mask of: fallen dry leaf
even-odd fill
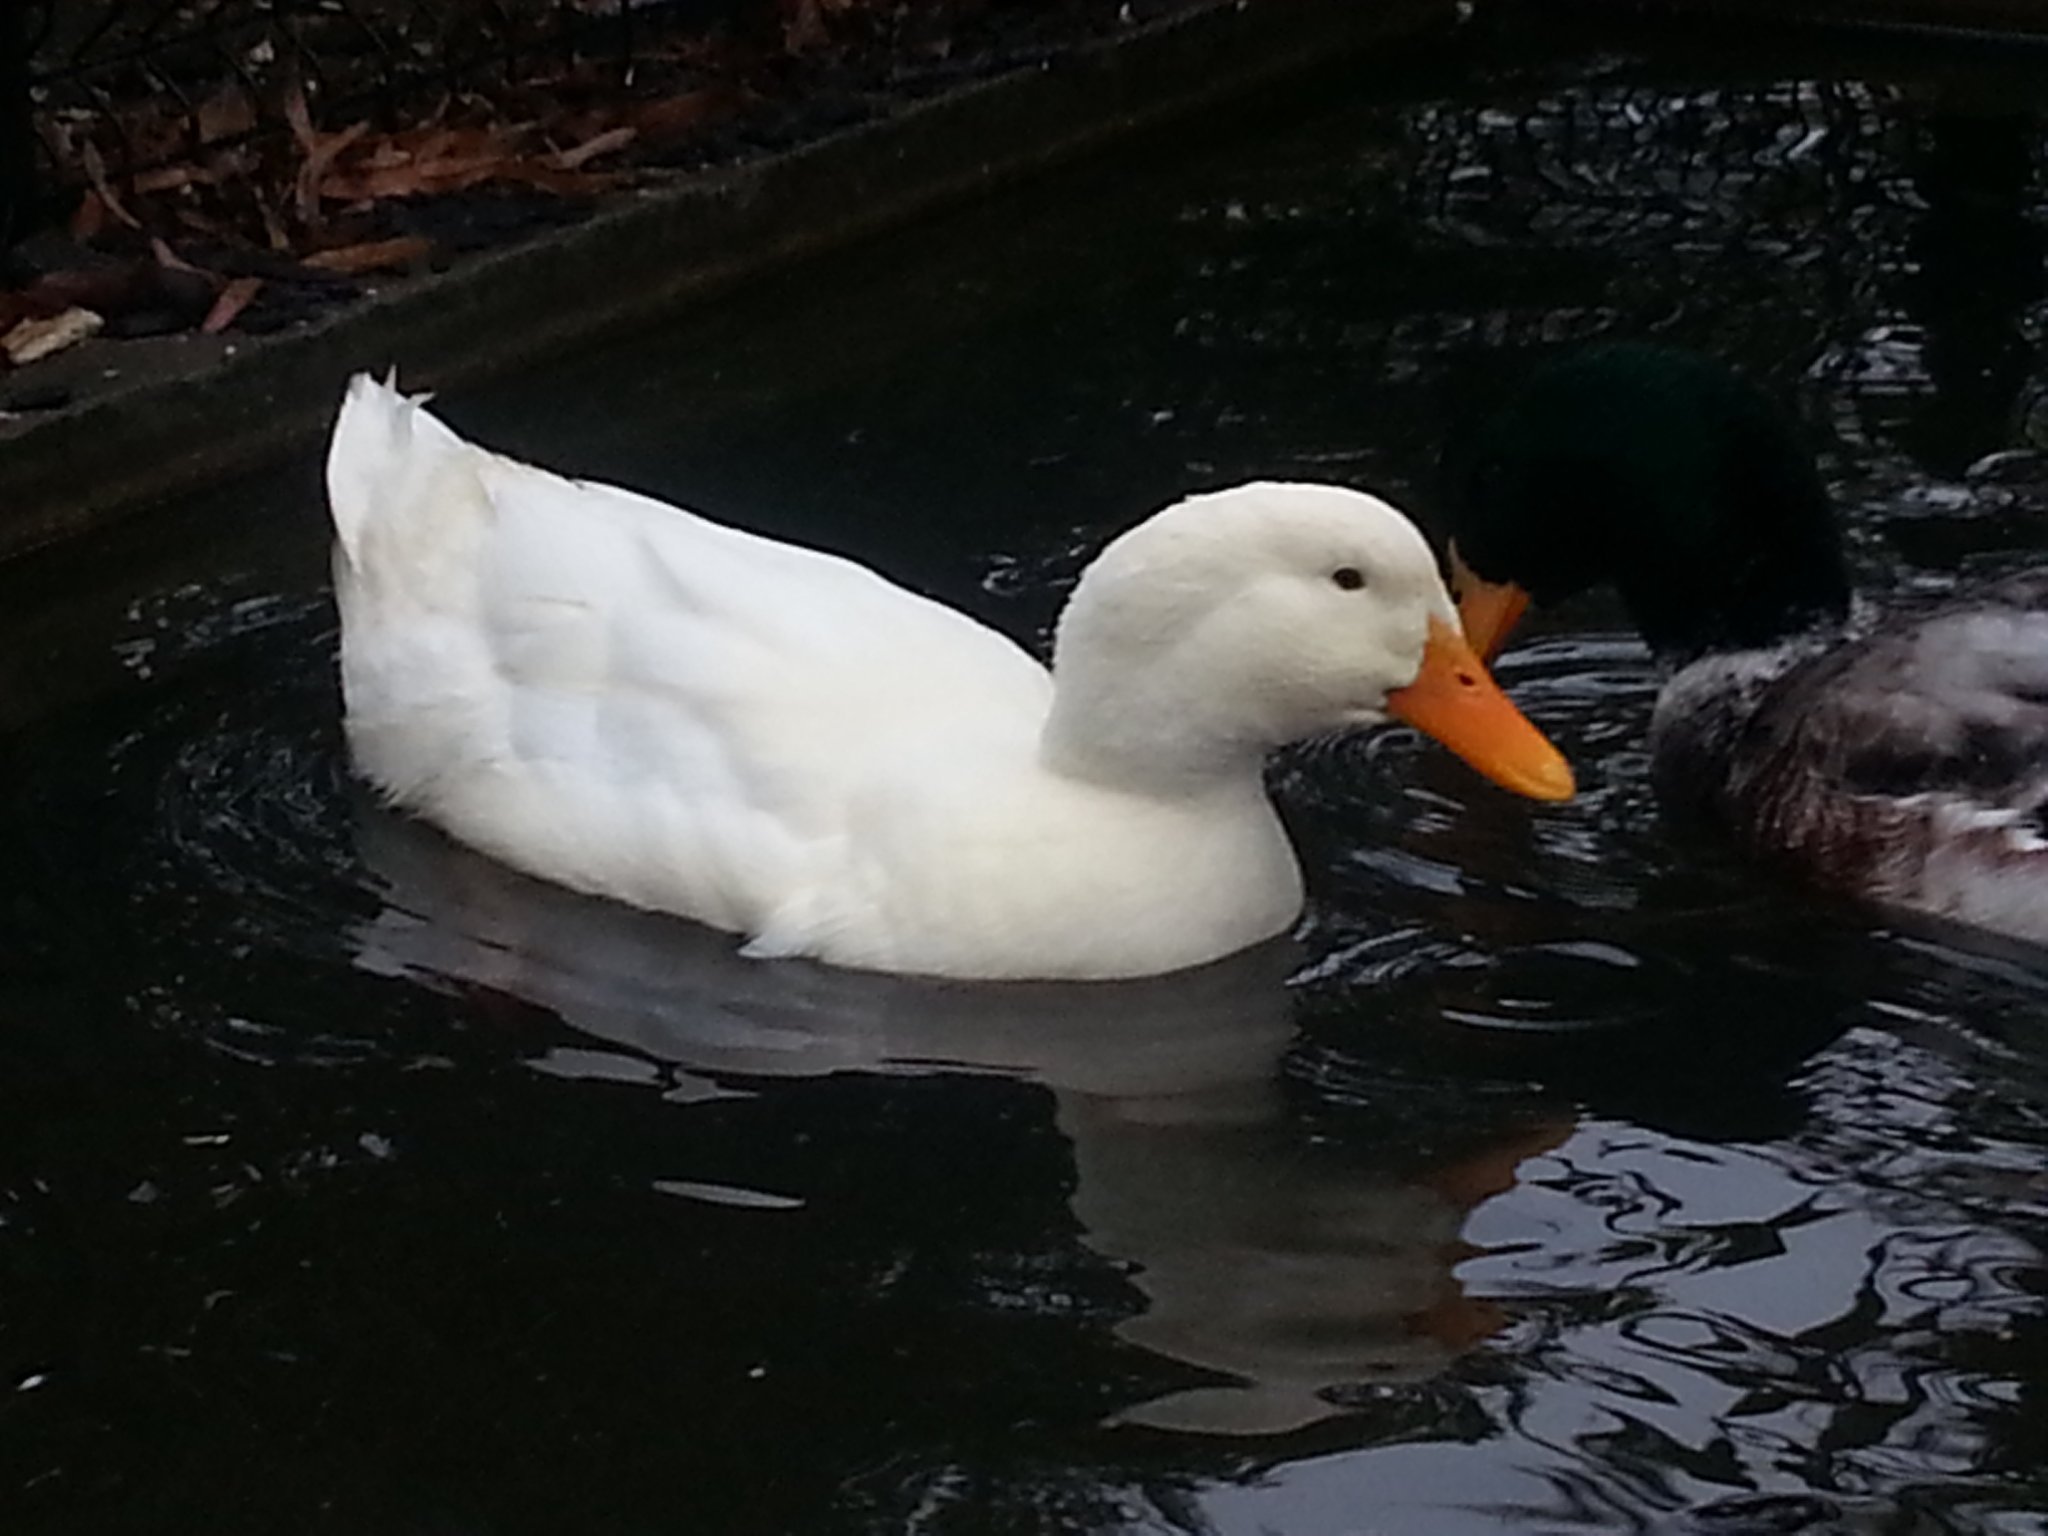
[[[267,202],[259,203],[258,214],[263,224],[266,241],[273,252],[283,254],[291,251],[291,241],[280,210],[272,206]]]
[[[541,162],[528,160],[513,162],[501,171],[499,179],[522,184],[563,197],[582,197],[593,196],[616,187],[622,179],[619,173],[583,171],[561,171]]]
[[[570,149],[559,152],[549,158],[548,163],[558,170],[576,171],[591,160],[616,151],[633,142],[638,136],[638,129],[632,126],[622,126],[599,134]]]
[[[258,121],[256,109],[247,92],[233,84],[227,84],[201,103],[194,114],[200,144],[207,145],[254,131]]]
[[[80,147],[80,161],[91,186],[107,213],[115,219],[131,228],[140,229],[142,224],[125,207],[110,186],[104,161],[95,146],[88,141]]]
[[[232,324],[256,296],[263,284],[263,279],[251,275],[232,279],[225,286],[199,327],[202,334],[218,334]]]
[[[356,275],[364,272],[405,268],[431,255],[434,248],[433,242],[424,236],[404,236],[331,249],[315,253],[304,258],[302,265],[318,270],[343,275]]]
[[[482,157],[451,157],[423,163],[408,160],[400,163],[377,165],[358,173],[334,172],[323,178],[318,193],[327,200],[349,203],[370,202],[384,199],[460,191],[492,178],[507,161],[507,157],[494,155]]]
[[[178,190],[197,184],[211,184],[217,179],[210,170],[188,162],[159,167],[139,173],[132,177],[129,184],[132,190],[138,194]]]
[[[354,144],[368,133],[368,123],[360,121],[334,134],[324,133],[314,125],[302,82],[295,78],[285,93],[283,107],[285,118],[304,157],[293,182],[294,203],[301,224],[309,230],[319,230],[322,186],[335,162]]]
[[[285,92],[282,105],[287,124],[303,150],[310,155],[317,141],[317,133],[313,126],[302,79],[293,78]]]
[[[96,191],[88,190],[83,195],[69,222],[69,233],[74,240],[82,244],[89,243],[105,230],[110,218],[105,203]]]
[[[48,319],[32,318],[19,321],[0,338],[0,349],[14,366],[23,366],[47,357],[97,333],[105,323],[97,312],[82,308],[70,308]]]
[[[636,105],[629,113],[630,120],[645,137],[656,138],[679,134],[710,118],[729,115],[741,105],[744,95],[735,89],[712,87]]]
[[[191,273],[200,273],[201,269],[186,261],[175,252],[163,238],[152,235],[149,242],[153,255],[160,266],[176,271]]]
[[[360,121],[334,135],[314,134],[296,182],[296,203],[302,222],[309,228],[318,228],[319,206],[330,167],[368,131],[368,125]]]
[[[215,240],[228,240],[232,237],[222,223],[199,208],[181,205],[173,210],[173,217],[188,230]]]

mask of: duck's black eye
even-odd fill
[[[1363,588],[1366,584],[1364,575],[1358,568],[1351,566],[1343,566],[1332,571],[1330,578],[1338,588],[1349,591]]]

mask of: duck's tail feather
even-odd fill
[[[360,562],[365,530],[375,516],[409,505],[409,492],[420,479],[444,466],[450,453],[461,453],[467,445],[423,407],[428,395],[409,397],[397,390],[395,369],[380,382],[367,373],[357,373],[349,382],[332,431],[326,471],[330,510],[341,552],[352,565]]]

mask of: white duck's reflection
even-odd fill
[[[1421,1178],[1402,1178],[1320,1161],[1282,1114],[1277,1065],[1292,1032],[1285,978],[1299,956],[1290,942],[1274,943],[1190,972],[1130,982],[1079,984],[953,984],[740,958],[731,938],[691,923],[594,900],[522,877],[397,816],[366,809],[358,819],[360,851],[387,886],[385,908],[357,931],[357,963],[369,971],[486,986],[546,1007],[580,1031],[696,1074],[676,1097],[717,1094],[721,1077],[774,1078],[848,1072],[990,1071],[1023,1076],[1050,1089],[1076,1164],[1072,1208],[1091,1248],[1130,1265],[1148,1309],[1118,1327],[1121,1337],[1156,1354],[1237,1379],[1150,1400],[1122,1411],[1117,1421],[1195,1432],[1272,1435],[1342,1413],[1327,1389],[1427,1379],[1501,1325],[1500,1309],[1464,1295],[1454,1272],[1467,1211],[1512,1184],[1519,1161],[1561,1141],[1569,1126],[1519,1134]]]

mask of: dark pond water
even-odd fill
[[[1655,679],[1599,604],[1548,616],[1503,675],[1582,767],[1583,797],[1560,811],[1512,802],[1400,733],[1303,750],[1275,773],[1310,868],[1315,910],[1297,941],[1183,977],[1113,988],[946,988],[738,961],[716,937],[527,884],[365,805],[340,753],[322,516],[313,456],[89,549],[0,573],[0,1527],[9,1531],[919,1533],[2020,1532],[2048,1531],[2048,962],[1883,928],[1672,841],[1646,799],[1639,741]],[[1527,348],[1606,333],[1657,334],[1714,347],[1797,401],[1815,431],[1874,589],[1935,587],[2048,548],[2048,419],[2035,400],[2048,354],[2048,61],[1968,56],[1730,58],[1689,39],[1368,71],[1021,191],[906,238],[795,272],[686,321],[444,403],[463,428],[551,464],[625,480],[760,528],[841,548],[1030,638],[1102,535],[1186,488],[1255,473],[1335,477],[1426,501],[1431,450],[1472,384]]]

